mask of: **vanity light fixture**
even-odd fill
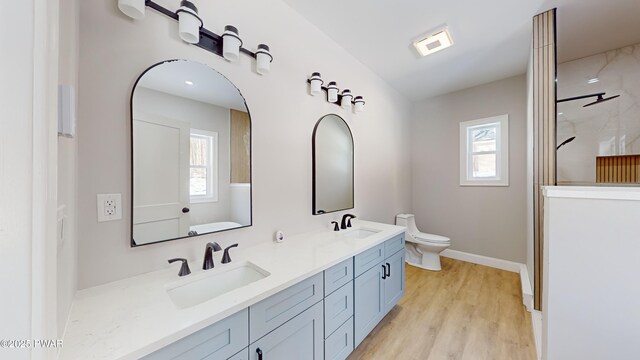
[[[445,27],[437,31],[426,36],[421,37],[413,42],[413,45],[421,56],[426,56],[442,50],[447,48],[453,45],[453,41],[448,29]]]
[[[179,35],[182,40],[188,43],[195,44],[199,43],[200,39],[200,30],[203,26],[203,23],[198,14],[197,8],[191,1],[185,0],[180,1],[180,8],[175,12],[178,16],[179,26]]]
[[[364,111],[365,102],[363,96],[356,96],[355,98],[349,89],[344,89],[340,95],[336,81],[329,82],[327,86],[322,86],[324,83],[319,72],[315,72],[306,80],[310,85],[310,94],[313,96],[320,94],[324,90],[327,94],[327,101],[342,107],[344,109],[349,110],[353,109],[354,113],[358,114]]]
[[[151,0],[118,0],[118,7],[121,12],[133,19],[143,19],[145,15],[145,8],[149,7],[179,22],[179,35],[182,40],[222,57],[230,61],[237,61],[241,52],[253,58],[257,61],[256,72],[261,75],[268,73],[273,59],[268,46],[261,43],[255,53],[242,47],[242,41],[239,36],[238,29],[232,25],[227,25],[223,34],[219,35],[205,28],[202,20],[198,14],[198,10],[193,1],[185,0],[180,1],[180,8],[174,12]]]
[[[265,44],[259,44],[256,53],[256,70],[258,74],[262,75],[268,73],[270,70],[270,65],[273,60],[273,58],[270,52],[269,46]]]
[[[327,90],[327,100],[330,102],[334,103],[338,101],[338,94],[339,90],[335,81],[331,81],[328,85]]]
[[[237,28],[231,25],[227,25],[224,32],[222,36],[223,40],[223,57],[229,61],[234,62],[238,60],[239,56],[240,49],[243,43],[239,36],[239,32]]]
[[[145,0],[118,0],[118,7],[121,12],[130,17],[134,19],[143,19],[145,16]]]
[[[344,109],[351,109],[353,96],[350,90],[345,88],[342,92],[341,107]]]
[[[359,113],[363,112],[365,104],[365,102],[362,96],[356,96],[354,99],[354,113],[358,114]]]
[[[310,78],[309,81],[311,86],[310,87],[310,94],[314,96],[320,94],[322,91],[322,87],[323,81],[319,72],[314,72]]]

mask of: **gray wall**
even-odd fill
[[[80,34],[78,152],[78,288],[84,288],[167,267],[167,259],[178,256],[201,261],[204,247],[208,241],[217,241],[223,246],[238,242],[244,247],[272,241],[275,231],[281,229],[288,235],[328,228],[329,222],[340,217],[341,213],[312,216],[312,184],[311,137],[316,120],[329,112],[343,116],[353,131],[355,151],[355,214],[364,219],[392,223],[396,213],[408,210],[410,204],[409,167],[409,134],[411,103],[283,2],[278,0],[252,1],[198,1],[198,7],[206,27],[219,33],[227,23],[237,25],[247,48],[253,49],[260,43],[270,44],[274,57],[271,73],[264,76],[255,74],[255,62],[244,54],[236,64],[179,40],[176,22],[151,10],[143,21],[133,21],[118,11],[116,1],[89,0],[80,2]],[[235,84],[247,101],[252,121],[253,227],[135,248],[130,248],[130,135],[129,96],[137,77],[149,66],[163,60],[177,58],[190,59],[211,66]],[[314,70],[365,97],[368,106],[364,113],[356,115],[326,101],[322,96],[309,97],[306,79]],[[96,219],[96,193],[123,193],[123,220],[98,223]],[[157,0],[164,6],[174,10],[179,2],[173,0]]]
[[[414,105],[411,128],[412,196],[412,206],[418,228],[422,231],[450,237],[452,242],[451,249],[523,263],[526,261],[526,76],[521,75],[425,100]],[[510,185],[506,187],[460,187],[459,182],[459,122],[494,116],[502,114],[509,114]]]

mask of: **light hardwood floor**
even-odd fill
[[[398,304],[348,358],[348,360],[366,359],[387,360],[430,360],[451,359],[480,360],[484,359],[497,360],[536,360],[530,316],[522,304],[519,274],[446,258],[442,258],[443,271],[433,272],[406,265],[406,294]]]

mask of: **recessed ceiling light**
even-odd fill
[[[600,81],[599,80],[598,78],[592,78],[588,80],[587,83],[590,84],[596,83]]]
[[[424,36],[413,42],[413,44],[416,49],[421,56],[426,56],[434,53],[449,47],[453,45],[453,41],[446,27],[431,34]]]
[[[186,85],[190,85],[190,86],[194,84],[192,81],[186,80],[185,83]]]

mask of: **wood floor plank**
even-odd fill
[[[400,302],[383,320],[349,357],[348,360],[377,360],[381,359],[404,360],[439,360],[443,359],[458,360],[536,360],[530,316],[523,307],[520,291],[520,280],[518,274],[442,257],[442,272],[433,272],[406,265],[406,294]]]

